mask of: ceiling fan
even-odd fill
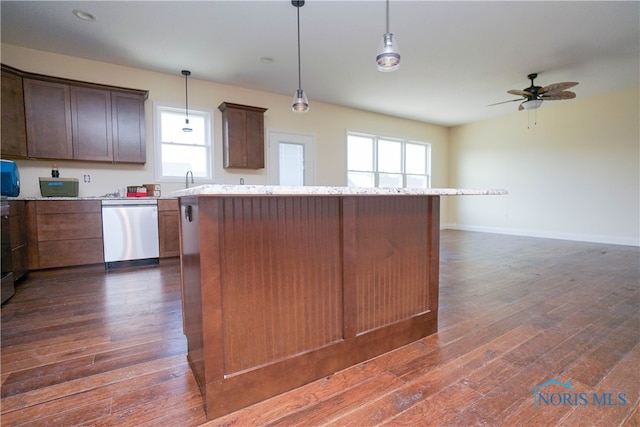
[[[505,101],[488,105],[491,106],[511,102],[522,101],[517,110],[530,109],[535,109],[539,108],[544,100],[557,100],[572,99],[576,97],[576,93],[566,90],[579,84],[576,82],[564,82],[551,84],[543,87],[535,85],[534,80],[537,76],[537,73],[528,74],[528,77],[531,81],[531,86],[522,90],[507,90],[509,94],[521,96],[522,98]]]

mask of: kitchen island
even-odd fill
[[[188,359],[203,395],[208,418],[212,419],[323,377],[434,333],[437,329],[439,257],[439,223],[440,195],[506,195],[504,190],[404,189],[209,185],[182,190],[172,194],[180,199],[180,223],[184,329],[188,344]]]

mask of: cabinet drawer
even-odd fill
[[[36,206],[37,215],[44,214],[73,213],[87,213],[94,212],[101,213],[101,200],[71,200],[67,201],[37,201]]]
[[[159,199],[158,202],[158,211],[178,211],[179,209],[178,203],[178,199]]]
[[[99,239],[61,240],[56,241],[40,242],[38,246],[39,258],[39,268],[50,268],[102,263],[104,261],[103,250],[103,242],[101,238]]]
[[[102,239],[102,225],[101,212],[97,213],[72,213],[41,215],[37,215],[37,230],[39,242],[47,241],[62,240],[88,239],[95,238]]]

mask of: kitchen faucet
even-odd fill
[[[191,170],[188,170],[186,174],[185,181],[185,188],[189,188],[189,183],[188,179],[190,173],[191,175],[191,182],[193,185],[194,181],[193,174]]]

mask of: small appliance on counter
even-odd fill
[[[146,187],[142,186],[127,186],[127,190],[126,197],[147,197],[148,195]]]
[[[6,160],[2,159],[1,162],[0,176],[1,188],[1,195],[4,196],[15,197],[19,196],[20,190],[20,180],[18,167],[14,161]]]
[[[126,197],[160,197],[161,193],[160,184],[141,184],[143,185],[127,186],[126,189]]]
[[[77,197],[79,185],[77,178],[46,178],[40,177],[39,180],[41,195],[44,197]]]

